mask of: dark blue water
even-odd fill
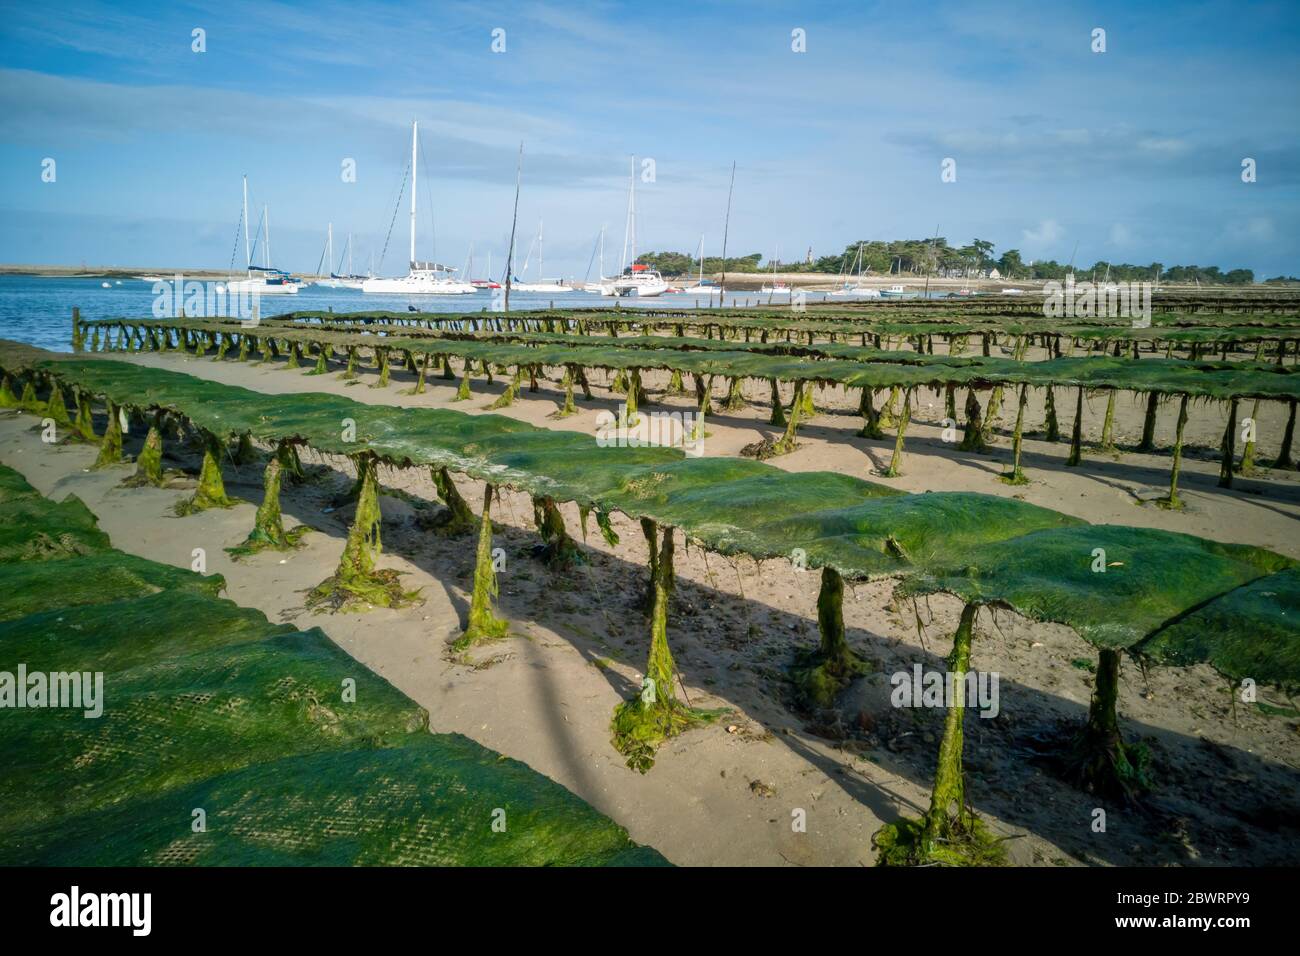
[[[72,308],[78,306],[83,319],[152,316],[155,297],[152,283],[137,279],[55,278],[24,276],[0,276],[0,336],[56,351],[70,351]],[[355,290],[307,286],[295,295],[261,297],[260,315],[267,317],[294,311],[331,310],[341,313],[386,310],[406,312],[411,304],[423,312],[471,312],[491,308],[491,294],[485,291],[474,295],[405,297],[365,294]],[[708,301],[702,297],[667,295],[652,300],[621,299],[579,292],[556,296],[511,292],[511,311],[544,309],[551,306],[572,308],[611,307],[617,302],[624,308],[642,306],[696,308]],[[753,292],[727,296],[727,305],[764,305],[768,297]],[[789,297],[774,304],[789,306]],[[101,286],[105,280],[111,284],[107,289]],[[809,293],[809,300],[822,296]]]

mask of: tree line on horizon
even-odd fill
[[[863,275],[944,275],[952,277],[977,277],[996,269],[1003,279],[1062,280],[1072,271],[1081,282],[1084,277],[1117,281],[1162,281],[1188,283],[1243,285],[1255,283],[1254,270],[1240,268],[1224,271],[1217,266],[1179,265],[1115,263],[1099,260],[1090,266],[1073,267],[1050,259],[1025,262],[1019,250],[1009,249],[996,256],[993,243],[976,238],[963,247],[952,247],[944,237],[888,241],[865,240],[848,244],[841,253],[798,262],[764,261],[761,253],[726,258],[705,256],[703,270],[706,274],[731,273],[755,273],[772,270],[789,273],[814,273],[856,276],[860,268]],[[699,272],[699,260],[687,252],[651,252],[638,256],[637,262],[655,269],[665,276],[683,276]],[[1271,283],[1296,282],[1296,277],[1280,276],[1263,281]]]

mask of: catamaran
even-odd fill
[[[631,265],[625,268],[622,274],[612,282],[609,294],[618,297],[651,297],[663,294],[669,288],[659,272],[644,264],[637,263],[636,244],[635,181],[636,166],[635,157],[632,157],[627,225],[625,230],[624,263],[628,262],[628,242],[630,237],[631,255]]]
[[[663,294],[669,288],[659,272],[644,264],[635,263],[613,283],[613,295],[620,297],[639,296],[637,297],[651,297]]]
[[[420,262],[416,258],[418,138],[418,122],[413,121],[412,140],[409,268],[407,276],[396,278],[368,278],[361,283],[361,292],[371,294],[422,295],[449,295],[472,294],[477,291],[472,284],[455,279],[452,275],[456,270],[433,262]]]
[[[270,267],[269,212],[264,204],[259,233],[263,240],[263,267],[253,266],[251,262],[252,249],[249,234],[247,176],[243,176],[243,203],[242,212],[246,252],[246,268],[248,279],[229,279],[226,284],[227,292],[264,295],[275,294],[298,294],[300,284],[287,273]]]
[[[519,272],[526,273],[531,257],[533,248],[537,248],[538,256],[537,274],[539,279],[535,282],[526,282],[512,281],[511,287],[513,291],[546,294],[554,294],[567,293],[578,291],[575,287],[563,284],[561,280],[546,280],[542,278],[543,258],[542,260],[543,223],[539,219],[539,230],[534,242],[530,246],[524,265]]]

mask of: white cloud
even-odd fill
[[[1226,224],[1224,232],[1226,238],[1231,241],[1253,243],[1269,242],[1275,238],[1275,230],[1272,220],[1266,217],[1254,217],[1244,220],[1231,221]]]
[[[1183,140],[1171,137],[1146,137],[1138,141],[1138,146],[1141,151],[1154,155],[1165,156],[1173,156],[1185,153],[1189,149],[1189,144]]]
[[[1043,244],[1049,244],[1060,239],[1063,234],[1061,227],[1054,219],[1045,219],[1035,228],[1022,230],[1023,237],[1027,242]]]

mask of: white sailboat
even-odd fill
[[[605,226],[601,226],[598,243],[599,249],[599,282],[587,282],[582,286],[582,291],[595,294],[612,295],[612,284],[614,280],[605,276],[604,271],[604,262]]]
[[[263,266],[259,267],[251,265],[251,248],[249,230],[247,176],[243,176],[243,217],[246,253],[247,279],[231,279],[225,284],[228,292],[260,295],[283,294],[298,294],[300,284],[287,273],[270,266],[269,212],[264,204],[260,230],[264,237],[263,254]]]
[[[635,181],[636,168],[635,157],[632,157],[627,225],[625,233],[624,263],[628,262],[627,255],[627,244],[630,236],[631,254],[631,263],[611,285],[609,294],[620,297],[636,296],[641,297],[651,297],[660,295],[668,290],[668,286],[658,271],[636,262]]]
[[[578,291],[575,287],[566,285],[559,280],[547,280],[542,277],[543,261],[542,254],[543,232],[543,223],[539,219],[539,228],[537,236],[526,257],[524,266],[519,272],[526,273],[534,245],[538,250],[537,282],[511,282],[512,291],[545,294],[560,294]]]
[[[716,294],[720,295],[722,291],[718,285],[704,279],[703,273],[704,261],[704,237],[702,233],[699,245],[699,265],[698,278],[696,284],[681,289],[679,294],[690,295],[700,295],[711,296]]]
[[[371,294],[412,295],[449,295],[472,294],[477,290],[470,283],[454,279],[450,274],[456,270],[431,262],[421,262],[416,259],[417,180],[418,158],[418,123],[413,121],[412,140],[409,270],[407,276],[396,278],[368,278],[360,284],[361,292]]]
[[[775,279],[777,264],[780,260],[779,247],[778,245],[777,254],[771,261],[772,265],[772,279],[770,285],[765,283],[760,289],[760,294],[775,295],[788,295],[792,292],[791,287],[786,283]]]
[[[367,277],[353,274],[352,269],[352,237],[349,232],[344,251],[340,256],[338,268],[335,268],[332,251],[332,223],[328,223],[327,228],[327,240],[324,264],[331,270],[328,278],[316,280],[313,285],[329,288],[359,290]],[[348,270],[346,274],[340,274],[345,255],[348,263]]]
[[[857,252],[854,265],[850,267],[850,273],[856,268],[857,281],[851,286],[846,278],[841,287],[828,292],[828,296],[835,297],[878,299],[882,297],[879,290],[862,285],[863,246],[860,242]]]

